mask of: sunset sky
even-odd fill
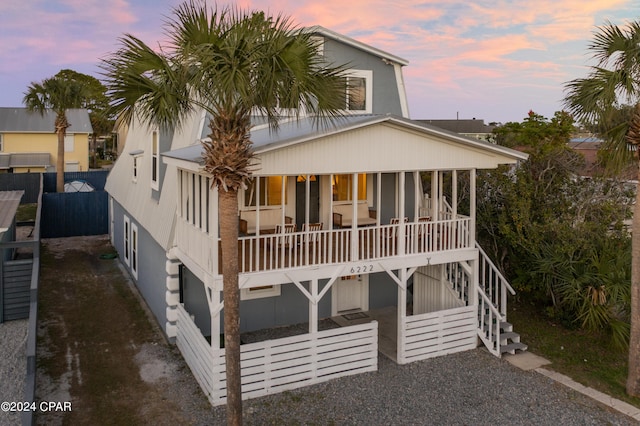
[[[244,8],[264,10],[271,14],[285,14],[301,26],[320,25],[409,60],[404,72],[411,119],[478,118],[490,122],[522,121],[530,109],[549,118],[561,107],[564,82],[586,75],[586,65],[591,63],[588,46],[595,28],[608,20],[617,25],[640,18],[640,2],[636,0],[479,0],[475,1],[453,0],[436,1],[428,0],[245,0],[235,3]],[[117,38],[129,32],[153,46],[163,39],[163,23],[179,0],[3,0],[0,4],[0,107],[22,107],[22,98],[30,82],[53,76],[61,69],[67,68],[99,77],[99,60],[118,48]],[[217,1],[219,7],[232,3]]]

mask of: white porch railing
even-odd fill
[[[398,347],[398,363],[402,364],[453,353],[474,349],[477,344],[477,315],[475,306],[466,306],[417,315],[409,316],[402,319],[400,331],[401,334]]]
[[[501,356],[500,339],[501,322],[506,321],[507,311],[507,292],[515,295],[515,291],[477,242],[475,247],[479,250],[478,287],[478,317],[479,323],[478,330],[478,334],[481,339],[490,352],[499,357]]]
[[[497,357],[501,356],[500,344],[501,344],[499,336],[500,336],[501,325],[500,324],[505,318],[498,310],[484,292],[478,288],[478,327],[477,331],[478,335],[489,351]]]
[[[283,269],[314,265],[336,264],[386,258],[398,256],[467,248],[471,246],[470,231],[470,219],[466,217],[457,219],[429,222],[416,222],[400,224],[363,227],[356,229],[341,229],[241,237],[239,241],[239,264],[241,273]],[[400,227],[404,227],[404,239],[402,236]]]
[[[507,291],[515,296],[515,291],[484,251],[479,244],[476,243],[476,247],[479,251],[479,278],[478,282],[479,288],[484,292],[491,302],[498,310],[502,316],[506,316],[507,312]]]
[[[369,323],[255,343],[241,345],[241,367],[242,399],[248,399],[298,388],[345,376],[377,370],[378,348],[378,325],[375,320]],[[225,349],[212,349],[181,305],[178,305],[177,343],[186,361],[203,390],[213,405],[220,405],[226,403]]]

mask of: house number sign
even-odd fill
[[[362,273],[371,272],[373,271],[373,264],[371,264],[367,265],[355,266],[351,268],[350,272],[354,274],[358,274]]]

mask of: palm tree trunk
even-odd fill
[[[227,399],[227,424],[233,426],[242,425],[242,405],[241,382],[240,349],[239,316],[238,258],[238,191],[230,189],[226,191],[221,188],[219,192],[220,218],[220,228],[222,259],[224,318],[224,332],[226,371]]]
[[[56,172],[56,192],[60,193],[64,191],[64,148],[65,128],[57,130],[58,147],[57,151]]]
[[[633,215],[632,228],[632,254],[631,277],[631,311],[630,324],[631,322],[628,362],[628,372],[626,390],[628,394],[636,397],[640,396],[640,162],[638,162],[638,183],[636,187],[636,197]]]

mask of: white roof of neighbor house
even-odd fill
[[[55,121],[56,113],[50,110],[45,112],[42,116],[39,112],[31,112],[25,108],[20,108],[0,107],[0,133],[53,133],[55,130]],[[93,131],[87,110],[85,109],[69,109],[66,113],[68,121],[72,125],[67,129],[67,133],[93,133]]]
[[[260,175],[279,174],[317,174],[359,172],[391,172],[405,170],[439,170],[496,168],[499,164],[511,164],[527,158],[527,154],[497,145],[465,137],[455,133],[399,117],[387,115],[346,116],[332,125],[319,126],[309,118],[282,123],[276,133],[265,127],[252,130],[251,137],[258,164],[255,173]],[[201,145],[197,144],[162,154],[168,163],[175,162],[200,167],[204,164]]]

